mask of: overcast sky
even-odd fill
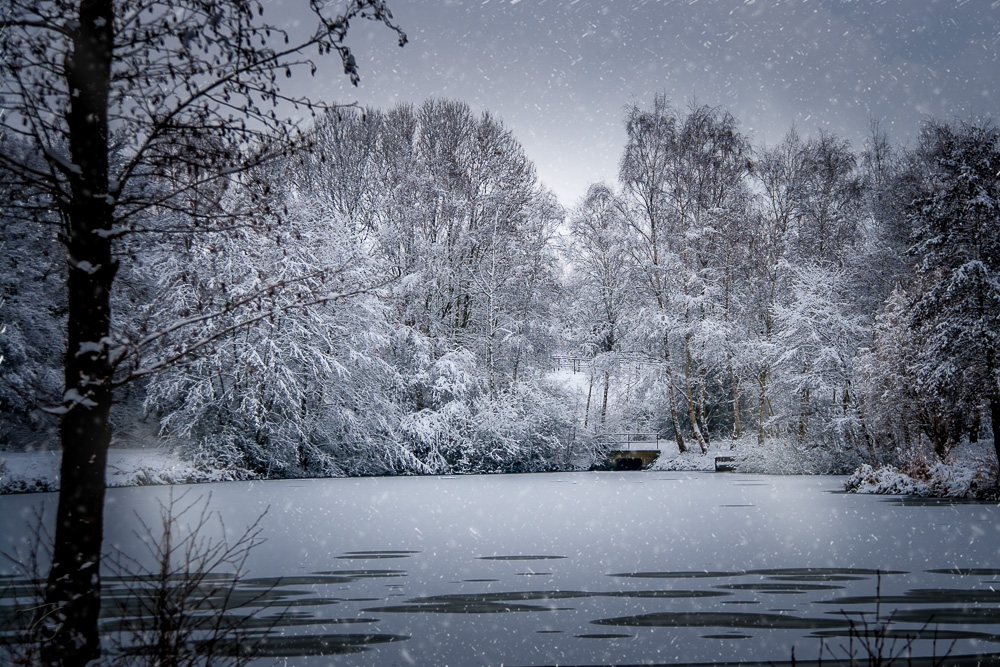
[[[863,145],[869,117],[882,118],[894,142],[911,141],[924,117],[967,118],[973,115],[997,116],[1000,69],[1000,0],[489,0],[389,0],[390,8],[411,42],[400,50],[389,30],[367,22],[353,23],[348,40],[361,66],[361,84],[355,89],[331,67],[307,83],[313,96],[380,107],[437,97],[464,100],[476,111],[491,110],[510,127],[536,165],[540,179],[571,207],[594,180],[614,183],[624,142],[623,107],[632,101],[648,106],[656,92],[664,92],[680,108],[692,101],[729,108],[757,144],[778,142],[792,124],[806,137],[823,128],[848,138],[857,149]],[[272,12],[280,4],[305,4],[307,0],[271,0]]]

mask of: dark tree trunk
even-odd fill
[[[68,275],[67,280],[68,306],[64,409],[59,429],[62,452],[60,489],[51,567],[44,598],[51,613],[47,639],[41,648],[44,665],[82,665],[99,655],[98,619],[100,608],[100,570],[107,452],[111,438],[110,420],[112,367],[109,359],[110,293],[116,270],[109,238],[98,231],[111,229],[113,203],[108,191],[108,97],[110,84],[113,7],[111,0],[83,0],[73,39],[74,47],[66,62],[67,84],[75,93],[67,118],[71,164],[66,167],[70,184],[70,203],[65,207]]]
[[[602,426],[605,424],[607,411],[609,388],[609,372],[605,370],[604,378],[603,396],[601,414],[601,422]]]
[[[1000,391],[994,386],[990,402],[991,424],[993,435],[993,441],[998,463],[998,480],[1000,480]]]
[[[668,399],[672,425],[674,432],[676,442],[680,453],[685,453],[687,450],[680,428],[678,409],[673,384],[673,373],[670,355],[669,338],[665,333],[663,341],[664,356],[666,369],[666,374],[668,389]]]

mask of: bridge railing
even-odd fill
[[[583,357],[561,356],[552,356],[553,370],[570,370],[574,373],[582,372],[585,369],[589,369],[593,361],[593,358]]]
[[[660,441],[660,437],[658,433],[636,433],[603,433],[596,436],[597,442],[617,451],[661,451]]]
[[[595,361],[594,357],[582,357],[563,355],[555,355],[551,357],[553,370],[570,370],[577,373],[590,370]],[[642,368],[644,366],[663,366],[666,362],[641,355],[618,354],[614,359],[621,366],[630,366]]]

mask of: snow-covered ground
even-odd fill
[[[202,470],[181,459],[173,450],[162,448],[114,448],[109,451],[109,460],[106,478],[108,486],[114,487],[223,481],[234,479],[234,475],[222,470]],[[0,494],[13,493],[53,491],[59,489],[59,468],[62,454],[57,450],[29,452],[0,452]]]

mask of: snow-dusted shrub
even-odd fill
[[[572,431],[572,423],[566,413],[561,397],[549,387],[524,382],[517,386],[515,391],[505,392],[493,400],[481,400],[477,403],[475,427],[473,437],[477,445],[477,462],[481,471],[526,472],[569,466],[565,445]]]
[[[866,464],[861,465],[850,477],[845,484],[846,491],[857,493],[963,498],[996,497],[996,480],[995,469],[991,462],[973,458],[953,458],[946,462],[936,460],[916,459],[901,467],[886,464],[876,467]]]
[[[790,439],[767,439],[760,445],[755,438],[745,437],[737,443],[732,453],[736,460],[738,469],[742,472],[765,474],[848,474],[864,461],[862,452],[852,448],[844,448],[798,445]]]
[[[520,472],[545,470],[568,465],[568,453],[565,448],[573,429],[572,418],[565,411],[564,404],[554,388],[526,382],[493,397],[483,393],[454,398],[436,408],[428,408],[406,416],[402,421],[401,430],[412,453],[432,473],[465,473]]]

